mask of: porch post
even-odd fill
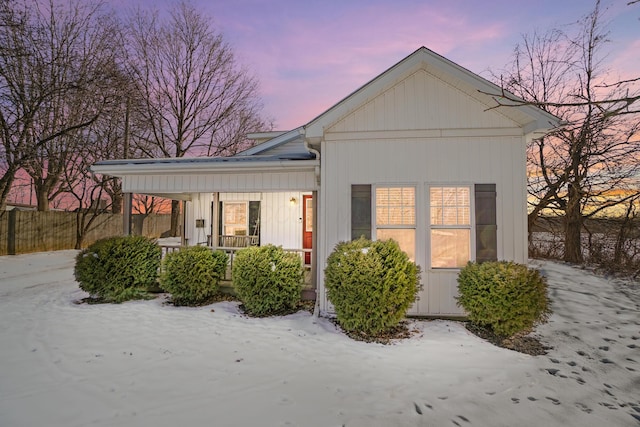
[[[123,193],[123,235],[127,236],[131,234],[132,229],[131,225],[132,211],[132,193]]]
[[[219,192],[213,192],[212,197],[211,214],[210,212],[211,218],[211,222],[210,226],[211,230],[211,246],[217,249],[219,241],[218,231],[219,217],[219,208],[218,210],[219,202]]]
[[[311,285],[316,295],[316,299],[318,298],[317,289],[317,271],[318,251],[317,246],[319,230],[318,227],[318,192],[313,190],[312,195],[312,218],[313,224],[311,262]]]
[[[186,246],[187,244],[186,234],[187,226],[187,213],[186,209],[187,205],[187,202],[183,200],[181,204],[182,209],[182,225],[181,242],[181,246]]]

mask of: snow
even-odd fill
[[[197,308],[179,308],[163,304],[163,298],[112,305],[74,304],[85,296],[73,279],[74,250],[0,257],[0,426],[8,426],[292,426],[542,426],[640,426],[640,292],[637,285],[599,277],[566,264],[534,261],[548,278],[554,311],[549,323],[536,329],[543,342],[553,347],[546,356],[534,357],[495,347],[468,332],[460,322],[442,320],[417,320],[410,322],[417,331],[412,338],[385,345],[353,341],[338,331],[331,321],[303,312],[283,317],[253,319],[240,314],[237,303],[224,302]]]

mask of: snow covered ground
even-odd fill
[[[411,322],[418,332],[410,339],[386,346],[353,341],[338,331],[330,321],[303,312],[285,317],[254,319],[240,315],[236,303],[221,303],[199,308],[178,308],[163,304],[161,299],[113,305],[80,305],[73,303],[87,295],[78,288],[72,274],[75,250],[0,257],[0,426],[319,426],[640,426],[640,288],[623,282],[608,281],[569,266],[547,262],[534,262],[549,278],[554,313],[549,323],[537,329],[544,342],[554,348],[545,356],[533,357],[495,347],[471,334],[458,322],[440,320]]]

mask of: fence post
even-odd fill
[[[16,220],[17,210],[13,209],[8,211],[7,234],[7,253],[10,255],[16,255],[16,249],[15,245],[16,235]]]

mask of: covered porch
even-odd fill
[[[230,264],[225,279],[230,280],[230,274],[235,253],[245,247],[272,244],[299,254],[306,270],[303,296],[308,299],[315,298],[317,285],[317,223],[319,180],[319,161],[310,156],[281,158],[276,156],[240,156],[231,158],[197,158],[123,160],[100,162],[92,167],[92,171],[121,177],[125,200],[124,233],[128,232],[132,194],[142,194],[182,201],[184,219],[182,241],[163,245],[163,254],[185,246],[200,245],[209,247],[213,250],[223,250],[230,255]]]

